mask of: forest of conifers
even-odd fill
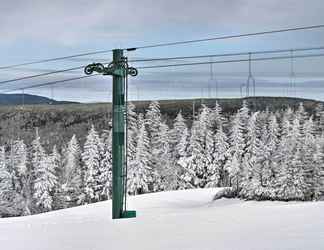
[[[128,145],[127,160],[128,164],[127,193],[131,195],[168,190],[213,187],[230,187],[232,195],[243,199],[266,200],[300,201],[319,200],[324,192],[324,109],[320,104],[312,116],[306,112],[302,103],[294,110],[290,108],[277,111],[262,110],[258,111],[251,111],[246,101],[236,112],[230,115],[223,115],[221,106],[216,102],[213,108],[203,105],[193,121],[187,122],[180,109],[171,125],[161,115],[159,102],[153,101],[144,112],[138,112],[133,104],[128,104]],[[0,148],[0,216],[16,216],[33,214],[110,199],[112,182],[111,133],[109,126],[106,130],[92,124],[85,139],[72,136],[66,144],[48,150],[44,145],[36,127],[33,142],[28,144],[18,137]],[[86,141],[80,145],[80,141]]]

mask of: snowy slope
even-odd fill
[[[129,198],[129,207],[137,210],[139,216],[135,219],[111,220],[111,202],[103,202],[80,207],[25,217],[0,219],[0,249],[7,250],[66,250],[71,249],[80,250],[135,249],[147,250],[186,249],[184,250],[197,249],[237,250],[298,249],[309,250],[316,249],[320,250],[324,249],[324,202],[294,202],[290,203],[276,202],[246,202],[234,199],[224,199],[212,202],[212,198],[217,189],[198,189],[191,190],[155,193]]]

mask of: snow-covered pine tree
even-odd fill
[[[208,170],[210,174],[209,177],[206,187],[228,186],[228,177],[225,171],[225,165],[226,161],[228,158],[228,151],[229,149],[228,138],[225,132],[224,132],[222,123],[220,123],[214,136],[213,161],[211,165],[207,167]]]
[[[217,100],[215,105],[216,106],[212,109],[210,119],[211,117],[211,126],[213,130],[215,130],[221,126],[223,126],[226,120],[222,113],[222,108],[219,104]]]
[[[215,171],[211,169],[215,166],[212,166],[214,149],[213,143],[213,134],[211,130],[210,119],[210,115],[211,111],[207,106],[203,105],[198,118],[195,122],[194,120],[191,130],[191,134],[187,151],[187,155],[186,159],[181,161],[184,171],[182,177],[183,181],[187,183],[187,187],[205,187],[208,181],[209,175]],[[207,171],[207,167],[209,167],[209,172]]]
[[[102,148],[100,166],[100,171],[99,182],[101,186],[102,184],[102,191],[100,196],[100,200],[103,200],[110,199],[112,190],[112,132],[110,131],[104,131],[101,137],[102,144]],[[128,162],[132,162],[134,160],[132,160]]]
[[[270,199],[275,199],[275,194],[277,183],[277,177],[279,174],[278,149],[280,140],[279,137],[280,128],[276,117],[274,114],[270,114],[268,118],[268,124],[266,128],[267,129],[263,128],[262,137],[261,141],[262,141],[264,152],[263,162],[265,171],[263,177],[263,181],[266,186],[266,189],[268,197],[263,197]]]
[[[127,148],[128,152],[127,153],[127,157],[128,165],[130,165],[130,162],[134,160],[136,152],[136,138],[138,130],[137,123],[137,115],[135,111],[135,107],[136,108],[134,104],[130,102],[128,105],[127,123],[128,129],[127,136],[128,134],[127,143],[128,141]]]
[[[31,180],[32,176],[32,172],[29,165],[27,161],[27,148],[25,144],[22,140],[15,140],[10,143],[10,149],[8,157],[8,165],[12,179],[12,182],[15,193],[20,198],[18,198],[21,202],[20,207],[23,207],[23,214],[27,215],[31,214],[32,206],[32,185]]]
[[[324,105],[321,103],[320,103],[316,106],[315,111],[316,128],[316,134],[320,136],[321,136],[324,130]]]
[[[63,191],[62,189],[63,181],[62,183],[63,177],[62,157],[57,148],[55,144],[50,155],[51,168],[55,174],[57,178],[57,180],[56,184],[54,188],[53,201],[53,209],[59,209],[64,207],[64,198],[62,195]]]
[[[41,144],[39,135],[36,129],[36,137],[32,143],[32,163],[34,176],[33,177],[33,197],[35,200],[35,204],[37,207],[37,211],[44,212],[52,210],[53,196],[54,189],[56,185],[57,179],[55,175],[55,171],[53,167],[51,159],[46,153]]]
[[[151,156],[149,162],[151,166],[147,166],[151,169],[152,175],[151,182],[149,185],[149,191],[158,191],[161,185],[161,178],[156,174],[162,171],[158,169],[160,160],[159,156],[161,153],[161,145],[162,145],[160,133],[160,128],[162,121],[160,110],[159,102],[154,101],[151,102],[145,115],[145,123],[147,127],[150,149],[151,147]]]
[[[188,128],[186,124],[185,120],[182,115],[182,114],[181,110],[177,115],[174,121],[173,127],[174,128],[170,130],[170,146],[171,158],[172,162],[171,163],[171,167],[173,168],[174,174],[176,178],[176,184],[175,188],[183,188],[187,185],[186,184],[182,179],[181,177],[183,174],[184,169],[181,167],[183,166],[182,161],[184,161],[186,156],[186,153],[188,145],[188,139],[189,135]]]
[[[20,193],[22,190],[25,183],[28,172],[27,165],[27,148],[25,144],[22,140],[17,140],[12,143],[10,153],[10,158],[11,166],[13,170],[14,174],[14,179],[15,177],[14,183],[17,192]]]
[[[172,153],[172,157],[175,161],[174,165],[181,157],[185,156],[187,145],[188,147],[188,129],[185,120],[182,115],[182,114],[181,110],[177,115],[174,121],[173,127],[170,131],[170,146]]]
[[[283,145],[286,149],[285,151],[286,155],[283,162],[281,162],[285,164],[281,166],[281,170],[279,178],[279,183],[278,198],[282,200],[305,200],[305,193],[307,186],[305,179],[305,175],[303,165],[303,154],[301,145],[300,141],[301,135],[301,126],[299,122],[298,116],[296,116],[289,134],[284,138]]]
[[[296,112],[296,117],[299,121],[299,122],[303,127],[304,123],[307,119],[308,115],[306,111],[305,110],[303,103],[301,102],[298,107],[297,111]]]
[[[84,166],[84,201],[88,203],[95,202],[100,200],[100,196],[102,192],[102,185],[99,181],[100,171],[100,164],[102,148],[102,144],[98,134],[93,125],[92,125],[87,136],[82,155],[82,159]]]
[[[307,200],[311,200],[313,199],[316,188],[316,184],[318,176],[317,177],[318,173],[316,173],[316,166],[317,168],[315,161],[314,156],[316,153],[316,145],[314,123],[312,118],[311,116],[308,120],[304,121],[304,123],[302,126],[303,134],[303,138],[301,138],[300,142],[302,153],[302,161],[304,172],[304,178],[307,185],[307,189],[305,191],[306,198]]]
[[[241,118],[240,113],[236,113],[232,122],[231,121],[230,135],[229,139],[230,143],[229,153],[229,157],[226,163],[225,168],[229,174],[230,180],[230,184],[235,188],[240,188],[242,176],[243,176],[242,166],[242,162],[246,146],[245,140],[244,129],[244,124]],[[240,190],[235,190],[238,191]]]
[[[313,180],[313,199],[316,200],[320,200],[324,193],[324,142],[323,138],[321,138],[317,140],[316,145],[316,150],[314,156],[314,161]]]
[[[128,184],[128,194],[141,194],[149,191],[148,183],[151,182],[150,177],[151,173],[150,164],[150,154],[151,150],[150,148],[148,134],[146,130],[145,122],[142,114],[139,114],[138,119],[138,127],[139,129],[137,134],[137,138],[136,155],[134,160],[129,167],[128,176],[129,177]]]
[[[243,165],[242,163],[243,168],[242,189],[240,195],[246,198],[255,198],[260,199],[260,197],[255,197],[258,195],[262,195],[262,190],[265,185],[264,181],[265,171],[264,167],[265,155],[265,147],[261,140],[261,128],[258,120],[259,112],[252,113],[252,115],[248,123],[246,139],[246,152],[244,156]]]
[[[249,120],[250,116],[250,111],[248,106],[248,102],[245,100],[243,100],[242,107],[238,110],[238,114],[239,116],[240,122],[243,128],[243,133],[246,134]]]
[[[0,217],[15,216],[19,216],[24,214],[25,208],[25,204],[22,196],[15,192],[12,175],[8,168],[8,161],[6,157],[5,147],[1,146],[0,149]]]
[[[63,183],[62,187],[64,198],[65,203],[65,207],[73,206],[79,202],[79,198],[81,194],[82,190],[82,175],[80,163],[80,149],[79,144],[75,135],[73,135],[67,146],[63,155]]]
[[[163,121],[160,125],[159,129],[159,133],[160,147],[157,153],[158,155],[159,162],[158,162],[156,170],[154,179],[156,180],[155,183],[160,183],[158,187],[154,190],[170,190],[174,187],[176,186],[177,180],[175,173],[175,169],[173,167],[171,160],[171,155],[169,139],[169,127]]]
[[[8,201],[13,192],[14,189],[12,183],[12,177],[7,167],[7,162],[5,150],[4,146],[1,146],[0,149],[0,204],[1,204]],[[0,215],[1,217],[1,213]]]
[[[279,193],[279,199],[287,201],[292,200],[305,200],[305,191],[307,187],[304,177],[302,161],[302,156],[300,148],[296,148],[296,152],[295,152],[292,160],[284,170],[284,174],[282,176],[281,174]]]
[[[280,187],[282,178],[285,174],[285,170],[290,162],[292,161],[292,155],[294,151],[293,150],[291,142],[291,133],[292,125],[289,119],[290,119],[291,114],[286,111],[290,109],[289,108],[283,113],[282,120],[280,126],[281,127],[280,132],[280,139],[279,143],[276,157],[277,171],[275,179],[277,179],[276,180],[274,184],[276,188],[277,192]],[[278,199],[278,194],[276,194],[274,198],[274,199]]]
[[[184,184],[183,188],[187,188],[198,187],[200,182],[197,176],[198,170],[198,166],[203,166],[203,154],[204,156],[203,146],[201,141],[202,135],[200,128],[200,124],[198,120],[194,120],[192,125],[191,130],[188,148],[187,149],[186,157],[181,159],[178,164],[181,164],[183,171],[181,178]]]

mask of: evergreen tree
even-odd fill
[[[159,133],[160,147],[158,151],[158,159],[159,159],[156,170],[157,170],[155,174],[155,182],[160,183],[156,190],[170,190],[174,187],[176,186],[177,179],[176,177],[175,170],[173,167],[171,159],[170,143],[169,134],[169,127],[163,121],[160,125],[159,129]]]
[[[157,168],[160,166],[159,161],[160,161],[159,157],[161,153],[162,142],[161,139],[160,130],[162,121],[159,104],[156,100],[150,103],[150,104],[145,116],[145,123],[147,127],[150,149],[151,147],[151,156],[149,160],[150,166],[148,166],[151,170],[152,175],[151,178],[151,182],[149,185],[149,191],[158,191],[161,186],[161,180],[157,174],[163,170]]]
[[[315,200],[319,200],[323,194],[324,192],[324,144],[322,140],[318,140],[316,144],[316,151],[314,155],[314,161],[313,180],[313,199]]]
[[[149,166],[150,166],[150,149],[149,140],[144,120],[141,113],[138,118],[138,125],[139,129],[137,135],[137,143],[135,160],[130,163],[128,177],[129,177],[128,184],[128,192],[131,194],[141,194],[149,191],[148,183],[150,182],[150,174],[151,170]]]
[[[304,176],[306,184],[307,184],[307,188],[305,191],[306,199],[311,200],[314,196],[314,192],[316,184],[315,184],[317,176],[316,175],[315,171],[316,165],[314,161],[314,156],[316,152],[315,135],[314,125],[312,117],[305,121],[302,127],[303,134],[304,136],[299,142],[301,146],[302,154],[302,160],[303,168],[305,176]]]
[[[6,157],[5,150],[4,146],[1,146],[0,149],[0,204],[4,202],[7,202],[12,194],[13,190],[12,182],[12,178],[10,173],[7,167],[7,161]]]
[[[283,148],[285,148],[284,154],[285,154],[284,160],[282,162],[284,165],[281,166],[281,171],[279,175],[279,183],[278,198],[284,200],[305,200],[305,193],[307,186],[305,179],[305,174],[303,164],[303,154],[300,142],[301,134],[301,126],[297,115],[293,122],[291,129],[285,137],[283,141]]]
[[[243,169],[242,189],[240,193],[243,197],[253,198],[256,192],[256,189],[260,190],[261,188],[265,186],[264,180],[265,172],[264,166],[265,150],[265,146],[261,140],[261,130],[258,119],[259,112],[255,112],[251,117],[248,123],[247,131],[246,150],[243,161],[242,165]]]
[[[226,161],[228,158],[228,151],[229,149],[228,138],[226,134],[223,130],[223,126],[221,122],[218,127],[217,131],[214,136],[214,146],[213,153],[212,158],[213,156],[213,160],[212,164],[207,167],[207,169],[209,172],[209,177],[207,187],[225,186],[228,184],[225,169],[224,170]]]
[[[230,131],[230,140],[229,157],[226,164],[225,169],[229,174],[230,178],[230,184],[234,184],[234,187],[239,188],[240,186],[241,179],[243,175],[242,164],[245,148],[246,146],[244,134],[244,124],[240,113],[237,113],[234,117]]]
[[[103,200],[110,199],[112,190],[112,132],[110,131],[104,131],[104,132],[101,139],[103,144],[101,155],[100,167],[100,171],[99,182],[102,187],[101,197],[100,200]],[[132,159],[128,165],[128,168],[133,161]]]
[[[50,160],[51,168],[57,178],[57,180],[56,184],[54,188],[53,201],[54,202],[53,209],[59,209],[64,207],[64,199],[62,187],[63,183],[62,184],[63,176],[62,159],[61,155],[58,151],[56,145],[54,145],[52,151],[50,155]]]
[[[92,125],[87,137],[86,141],[84,145],[84,149],[82,154],[82,158],[84,166],[84,196],[85,194],[84,200],[89,203],[100,200],[100,196],[102,192],[102,186],[99,181],[100,171],[100,164],[101,156],[100,154],[102,150],[102,144],[98,134],[93,125]]]
[[[34,172],[33,189],[33,195],[37,209],[43,212],[49,211],[52,209],[53,197],[54,188],[55,188],[57,180],[55,173],[54,168],[52,168],[52,163],[50,158],[45,152],[41,144],[39,135],[36,131],[36,137],[32,143],[32,163]]]
[[[221,126],[223,126],[226,120],[222,113],[222,108],[216,100],[216,102],[215,106],[212,110],[211,120],[212,120],[211,126],[213,130],[215,130]]]
[[[127,136],[128,134],[127,143],[127,148],[128,152],[127,153],[127,157],[128,165],[130,165],[133,160],[134,160],[136,152],[136,138],[138,130],[137,123],[137,115],[135,111],[135,107],[136,108],[134,104],[130,102],[128,105],[127,123],[128,129]]]
[[[198,120],[194,121],[191,129],[191,133],[189,141],[189,145],[187,151],[187,155],[185,159],[182,159],[180,163],[184,171],[181,177],[181,178],[185,184],[185,188],[196,187],[200,185],[200,180],[198,171],[199,167],[202,167],[204,163],[203,160],[204,154],[203,147],[201,139],[202,135],[200,128],[200,124]]]
[[[186,185],[181,178],[181,174],[182,175],[184,170],[182,166],[181,162],[185,159],[188,145],[188,141],[189,135],[188,128],[186,124],[186,122],[182,115],[181,111],[180,111],[175,119],[174,123],[173,128],[170,132],[170,141],[171,163],[171,168],[173,169],[174,177],[173,183],[175,184],[174,188],[184,188]]]
[[[63,183],[62,188],[64,195],[65,206],[70,206],[76,204],[78,201],[81,193],[82,183],[82,174],[80,164],[80,148],[77,139],[75,135],[73,135],[67,146],[67,147],[63,155]]]

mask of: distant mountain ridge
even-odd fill
[[[0,94],[0,105],[20,105],[24,104],[28,105],[33,104],[64,104],[75,103],[77,102],[58,101],[45,97],[36,95],[24,94]]]

